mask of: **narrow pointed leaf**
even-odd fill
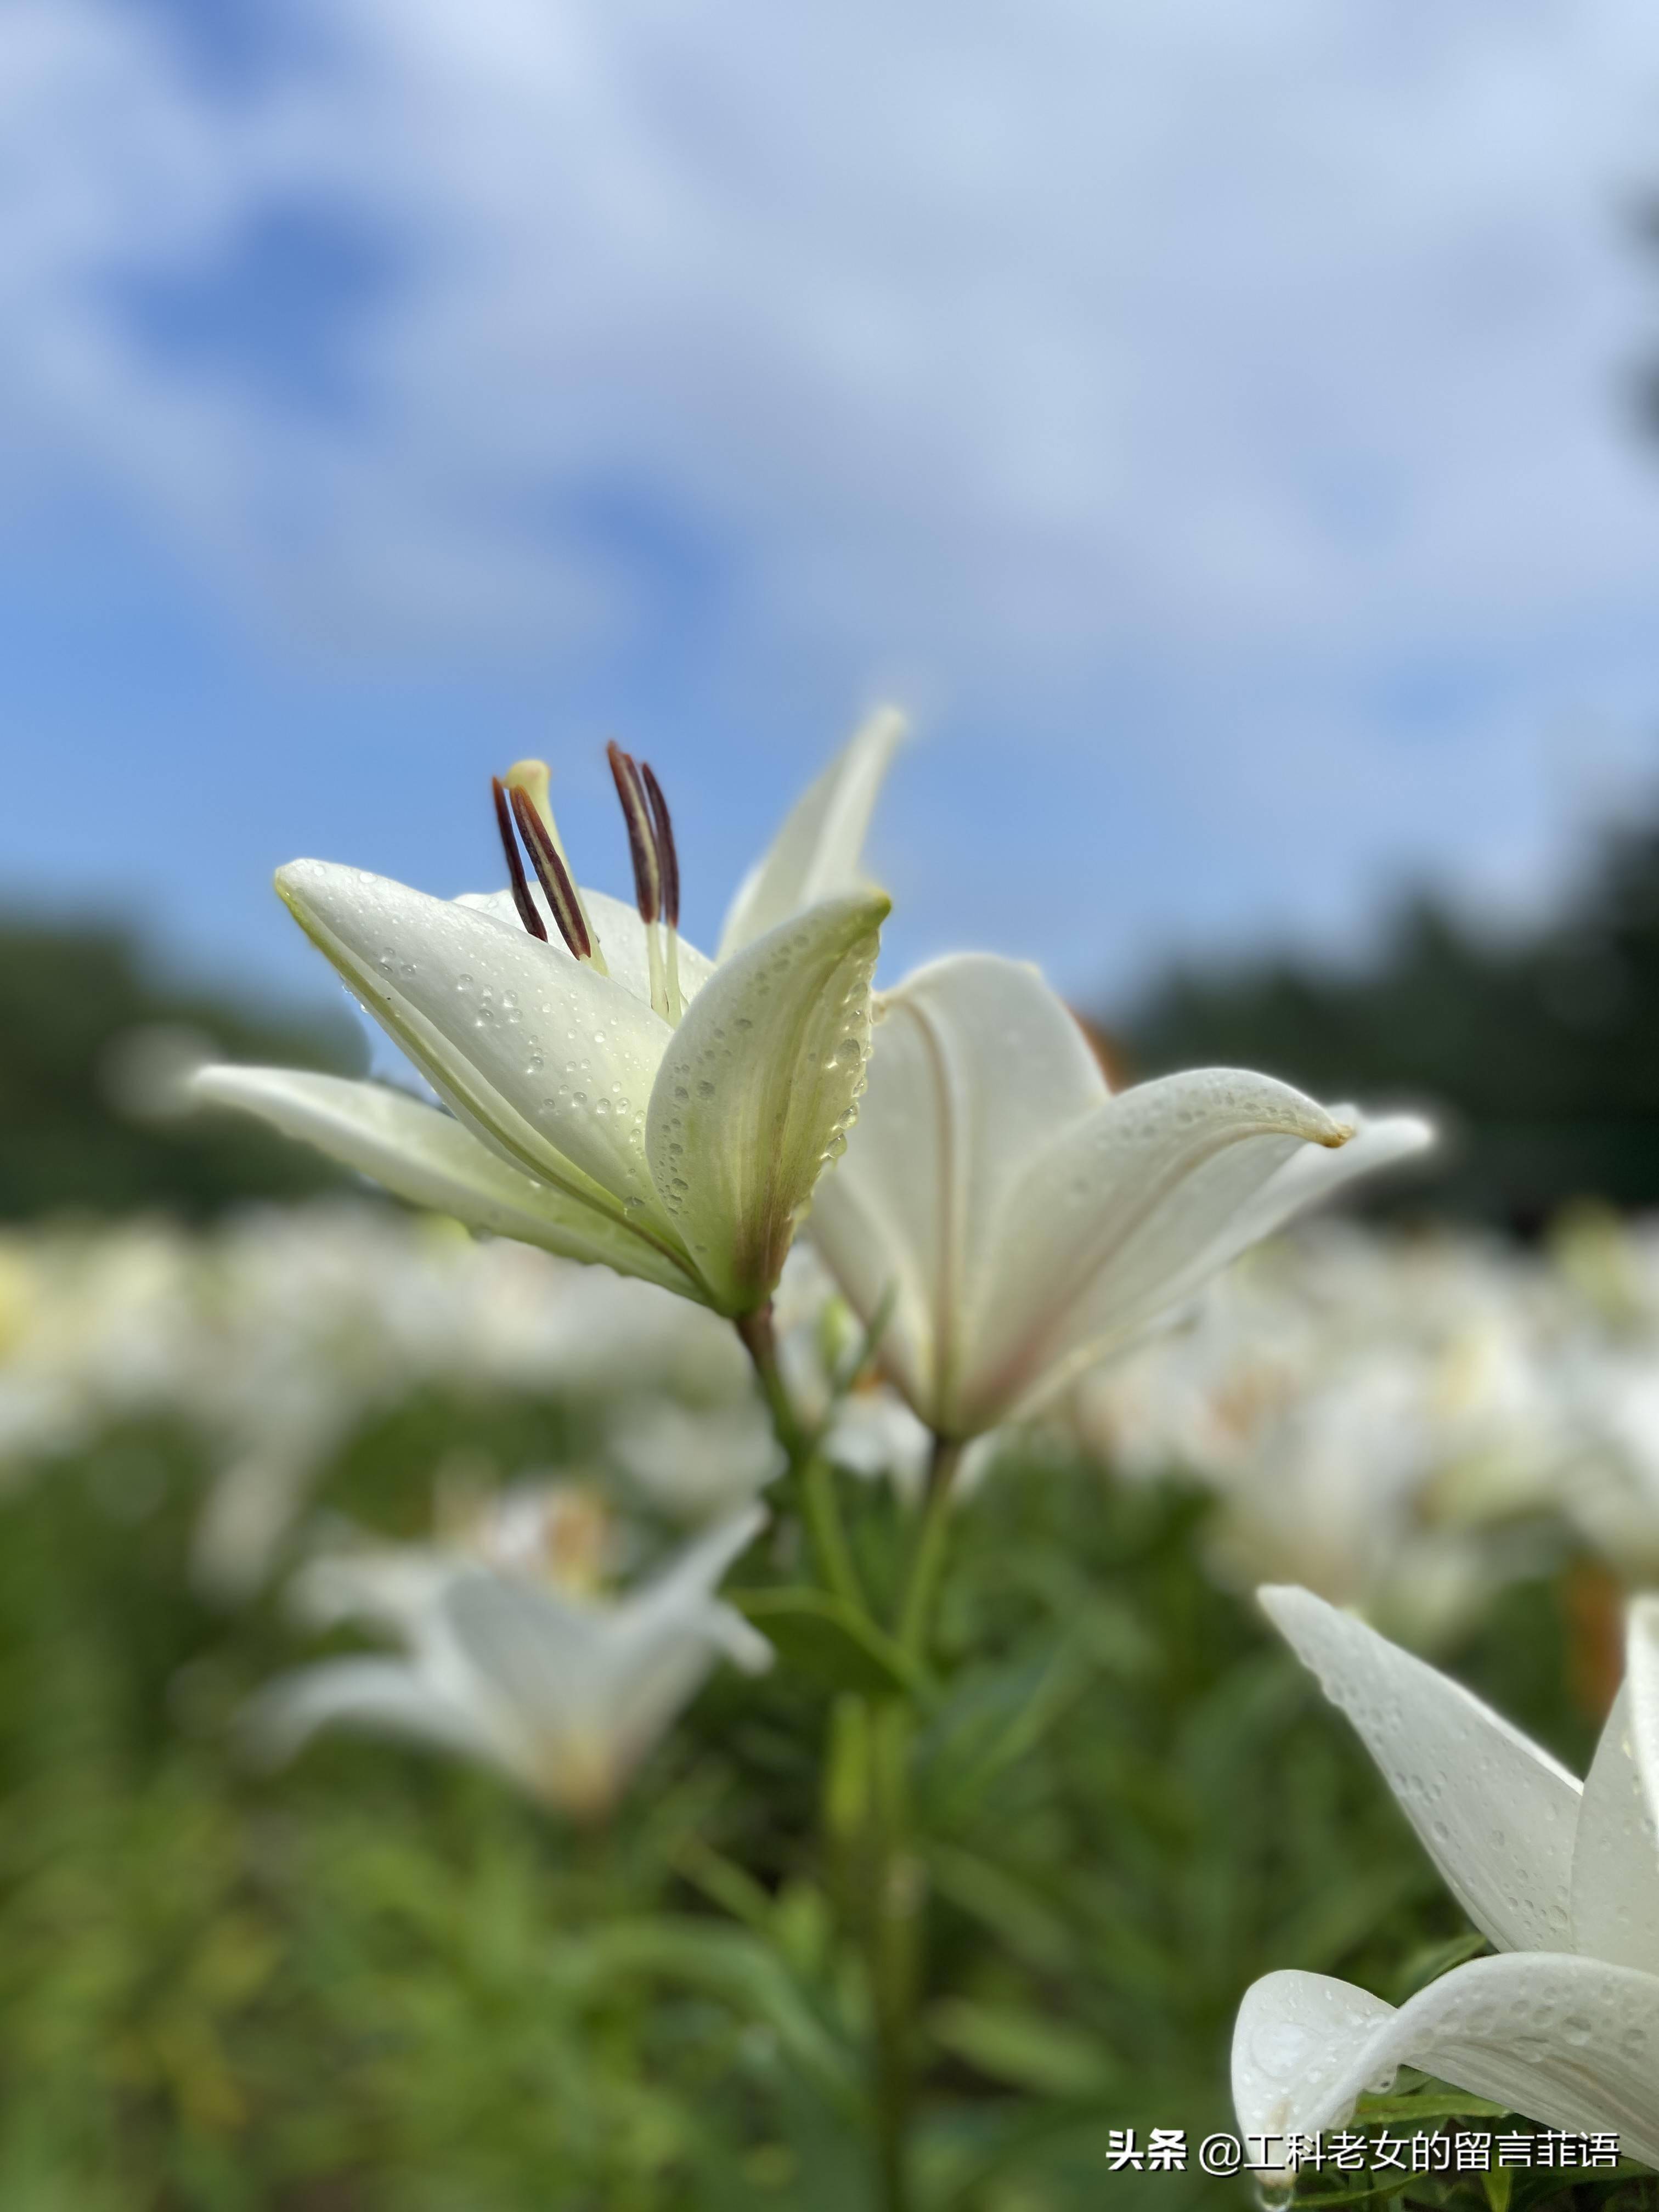
[[[809,1588],[732,1592],[732,1601],[770,1642],[782,1662],[834,1689],[872,1696],[927,1694],[927,1677],[915,1662],[890,1637],[833,1595]]]

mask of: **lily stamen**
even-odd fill
[[[569,884],[574,902],[589,950],[587,956],[597,973],[609,973],[599,933],[594,926],[562,841],[550,801],[550,777],[547,763],[537,758],[526,758],[514,763],[504,781],[516,817],[520,794],[528,802]]]
[[[491,782],[497,825],[508,872],[514,902],[526,931],[545,943],[548,934],[528,885],[514,828],[513,816],[505,787],[499,777],[492,777]]]
[[[678,858],[670,815],[659,784],[648,763],[641,763],[639,772],[650,811],[651,826],[661,889],[661,908],[666,945],[666,988],[670,1020],[678,1024],[684,1010],[679,981],[678,936],[680,888]]]
[[[637,764],[613,739],[607,744],[606,754],[624,817],[635,884],[637,906],[642,920],[650,925],[656,921],[659,913],[662,884],[652,826]]]
[[[586,919],[568,869],[533,801],[521,787],[514,787],[510,793],[513,815],[524,845],[566,945],[577,960],[592,961],[593,945]]]
[[[635,885],[637,908],[645,927],[651,1005],[665,1020],[678,1020],[665,973],[658,923],[662,908],[664,882],[653,821],[637,763],[612,739],[605,750],[624,817]]]

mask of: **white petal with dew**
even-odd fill
[[[1649,1821],[1659,1828],[1659,1598],[1641,1595],[1631,1601],[1626,1620],[1626,1680],[1629,1700],[1632,1750],[1644,1788]]]
[[[1291,1087],[1246,1070],[1206,1069],[1161,1079],[1121,1093],[1056,1137],[1005,1198],[1000,1215],[998,1260],[969,1319],[968,1376],[954,1416],[961,1433],[975,1433],[1018,1413],[1027,1414],[1086,1367],[1130,1340],[1191,1288],[1194,1260],[1217,1249],[1232,1219],[1304,1144],[1340,1145],[1346,1127]]]
[[[1354,1181],[1413,1155],[1437,1141],[1433,1126],[1414,1115],[1369,1119],[1356,1107],[1340,1105],[1327,1109],[1334,1122],[1355,1133],[1337,1147],[1318,1142],[1298,1143],[1261,1182],[1262,1155],[1226,1158],[1204,1171],[1185,1196],[1195,1212],[1206,1209],[1215,1233],[1198,1242],[1175,1270],[1155,1275],[1136,1301],[1121,1303],[1121,1293],[1133,1279],[1127,1267],[1101,1280],[1098,1305],[1078,1310],[1076,1334],[1090,1349],[1072,1353],[1064,1373],[1048,1382],[1021,1410],[1030,1413],[1067,1380],[1090,1365],[1117,1357],[1180,1315],[1213,1278],[1253,1245],[1273,1235],[1294,1218],[1327,1203]],[[1245,1193],[1235,1204],[1225,1198],[1227,1188]],[[1091,1336],[1100,1320],[1106,1325]]]
[[[664,1206],[722,1310],[742,1314],[763,1302],[775,1285],[795,1229],[824,1167],[843,1142],[863,1086],[870,1026],[870,978],[890,902],[878,896],[830,900],[785,923],[725,963],[692,1004],[672,1036],[652,1095],[647,1127],[647,1152]]]
[[[635,907],[608,894],[583,886],[580,895],[591,924],[601,942],[610,977],[648,1006],[651,1000],[647,928]],[[524,932],[510,890],[487,893],[462,895],[453,902],[465,908],[489,915],[511,928]],[[678,939],[682,995],[689,1000],[714,970],[714,963],[681,935]],[[548,944],[562,957],[575,963],[562,938],[538,885],[532,882],[531,894],[549,932]]]
[[[1404,1114],[1372,1117],[1353,1105],[1341,1104],[1328,1109],[1334,1121],[1352,1127],[1353,1134],[1337,1149],[1319,1146],[1301,1148],[1261,1188],[1255,1199],[1230,1221],[1215,1252],[1204,1254],[1201,1265],[1206,1276],[1291,1220],[1323,1204],[1359,1176],[1380,1171],[1432,1146],[1438,1138],[1433,1124],[1419,1115]]]
[[[671,1252],[611,1213],[525,1174],[484,1144],[460,1122],[385,1085],[296,1071],[220,1065],[198,1071],[191,1084],[198,1098],[254,1113],[290,1137],[301,1139],[411,1202],[453,1215],[472,1227],[525,1242],[574,1260],[605,1265],[700,1301],[702,1286]]]
[[[1241,2006],[1233,2045],[1234,2092],[1243,2131],[1260,2135],[1311,2134],[1345,2123],[1360,2092],[1382,2084],[1406,2063],[1553,2129],[1619,2132],[1626,2152],[1659,2164],[1659,2115],[1653,2088],[1656,2054],[1659,2054],[1659,1978],[1595,1960],[1542,1952],[1474,1960],[1430,1985],[1397,2011],[1340,1982],[1306,1973],[1273,1973],[1251,1986]]]
[[[669,1028],[625,988],[494,916],[354,869],[301,860],[278,871],[277,887],[297,919],[368,1009],[423,1072],[447,1103],[521,1167],[577,1194],[633,1204],[658,1229],[663,1224],[639,1139],[646,1105]]]
[[[1584,1785],[1571,1865],[1572,1948],[1583,1954],[1659,1975],[1659,1838],[1635,1754],[1633,1694],[1628,1680],[1614,1699]]]
[[[769,850],[742,884],[727,913],[718,954],[722,962],[808,906],[866,888],[860,872],[861,851],[876,799],[905,726],[904,717],[890,707],[877,710],[796,803]]]
[[[1343,2100],[1351,2053],[1395,2017],[1395,2008],[1374,1995],[1335,1978],[1303,1972],[1281,1970],[1252,1984],[1242,2001],[1231,2046],[1231,2089],[1240,2130],[1250,2136],[1280,2138],[1303,2129],[1304,2112],[1330,2106],[1334,2116],[1347,2117]],[[1376,2086],[1368,2076],[1359,2087]]]
[[[1332,1699],[1350,1718],[1451,1890],[1478,1927],[1501,1949],[1567,1950],[1572,1947],[1571,1896],[1572,1853],[1581,1805],[1581,1785],[1552,1757],[1453,1680],[1303,1589],[1271,1586],[1257,1593],[1265,1610]]]
[[[1000,1261],[997,1229],[1007,1195],[1048,1142],[1105,1103],[1108,1086],[1077,1021],[1033,968],[992,956],[965,955],[931,963],[882,998],[867,1088],[846,1155],[816,1202],[811,1236],[866,1326],[887,1306],[880,1355],[923,1416],[931,1419],[949,1401],[963,1351],[966,1313],[994,1289]]]

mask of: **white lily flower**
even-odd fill
[[[643,1400],[632,1394],[621,1404],[608,1426],[607,1443],[611,1455],[648,1499],[685,1519],[703,1519],[752,1500],[757,1492],[781,1474],[787,1461],[764,1408],[751,1394],[731,1403],[693,1407],[660,1397]]]
[[[542,1802],[582,1818],[608,1812],[630,1775],[722,1656],[752,1673],[772,1662],[770,1644],[713,1593],[726,1568],[763,1525],[765,1514],[754,1507],[707,1531],[646,1588],[613,1604],[594,1601],[545,1577],[416,1547],[315,1563],[306,1595],[313,1617],[365,1619],[402,1633],[410,1646],[406,1658],[353,1657],[324,1662],[270,1684],[248,1715],[254,1740],[273,1758],[291,1755],[320,1727],[338,1723],[417,1741],[489,1764]]]
[[[1384,2086],[1404,2063],[1557,2128],[1619,2131],[1630,2153],[1659,2166],[1659,1600],[1638,1600],[1628,1616],[1627,1673],[1584,1784],[1461,1686],[1304,1590],[1277,1587],[1260,1593],[1267,1613],[1355,1726],[1460,1905],[1503,1955],[1480,1959],[1445,1974],[1397,2009],[1367,1992],[1321,1974],[1279,1971],[1256,1982],[1243,2001],[1233,2045],[1233,2092],[1243,2130],[1281,2137],[1342,2124],[1362,2090]]]
[[[859,876],[859,854],[876,790],[901,728],[896,715],[875,716],[804,796],[732,908],[716,963],[678,937],[678,865],[666,809],[650,769],[611,749],[635,868],[637,908],[574,884],[564,860],[540,763],[521,763],[495,792],[511,890],[446,902],[358,870],[301,860],[278,871],[277,889],[302,927],[452,1110],[446,1115],[386,1086],[291,1071],[215,1066],[192,1078],[197,1097],[248,1109],[422,1206],[580,1261],[601,1262],[736,1316],[765,1304],[822,1170],[842,1146],[863,1087],[870,1017],[869,981],[889,902]]]
[[[1216,1495],[1219,1509],[1206,1525],[1206,1552],[1222,1580],[1248,1591],[1267,1578],[1294,1580],[1421,1651],[1450,1637],[1505,1581],[1547,1565],[1549,1540],[1540,1522],[1571,1449],[1549,1362],[1553,1322],[1534,1261],[1468,1238],[1407,1237],[1331,1221],[1255,1251],[1209,1287],[1188,1327],[1163,1331],[1130,1355],[1082,1377],[1067,1399],[1074,1434],[1123,1475],[1195,1477]]]
[[[1411,1115],[1364,1124],[1350,1109],[1332,1112],[1280,1082],[1247,1072],[1211,1069],[1168,1077],[1114,1095],[1077,1021],[1033,968],[988,955],[936,961],[877,1002],[881,1030],[854,1138],[816,1200],[811,1237],[866,1327],[884,1311],[879,1352],[884,1369],[930,1429],[961,1440],[1035,1411],[1093,1363],[1133,1341],[1242,1250],[1350,1178],[1430,1142],[1428,1127]]]

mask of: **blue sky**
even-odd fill
[[[9,0],[0,70],[6,173],[0,230],[0,727],[7,765],[0,865],[9,896],[141,906],[161,942],[199,968],[301,986],[313,968],[267,887],[273,866],[301,852],[356,861],[442,892],[495,881],[486,776],[526,750],[553,759],[567,836],[592,878],[621,888],[626,863],[599,749],[612,732],[657,764],[680,823],[692,930],[712,933],[729,888],[805,776],[877,697],[908,704],[918,728],[882,817],[874,857],[898,898],[887,969],[963,942],[1039,957],[1071,991],[1121,990],[1171,951],[1280,939],[1350,946],[1396,884],[1428,875],[1513,913],[1557,882],[1589,820],[1659,784],[1659,466],[1632,434],[1628,383],[1659,337],[1659,275],[1633,247],[1630,210],[1659,179],[1659,22],[1638,0],[1023,0],[783,11],[757,0]]]

